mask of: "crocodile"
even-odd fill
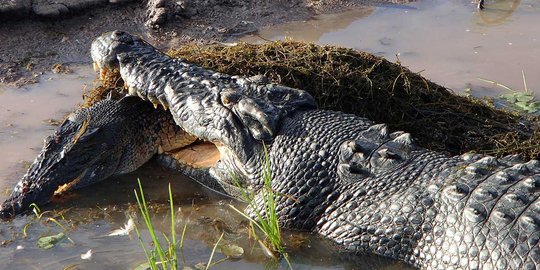
[[[499,158],[472,153],[453,156],[425,149],[416,144],[409,133],[398,131],[391,132],[386,125],[375,123],[365,118],[340,112],[318,109],[313,98],[305,91],[271,83],[261,76],[252,77],[232,76],[205,69],[176,58],[171,58],[140,38],[116,30],[96,38],[90,51],[96,67],[102,75],[118,69],[129,95],[118,101],[104,100],[87,109],[78,110],[61,125],[57,132],[46,140],[44,149],[0,210],[3,217],[10,217],[27,209],[30,202],[46,203],[59,186],[66,185],[74,188],[103,180],[109,176],[133,170],[157,152],[163,161],[173,164],[187,175],[223,193],[235,197],[238,184],[255,194],[255,207],[261,204],[263,187],[262,170],[268,163],[272,176],[272,189],[279,194],[276,211],[281,226],[286,229],[312,231],[336,243],[341,251],[352,254],[376,254],[402,261],[420,269],[536,269],[540,267],[540,161],[534,160],[525,162],[514,156]],[[245,212],[253,214],[252,205]]]

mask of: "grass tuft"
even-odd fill
[[[164,248],[162,243],[158,238],[152,222],[152,219],[150,215],[142,186],[140,180],[138,180],[139,190],[134,190],[136,200],[145,224],[148,230],[152,240],[153,250],[148,250],[142,239],[140,232],[135,224],[135,229],[140,242],[146,256],[149,267],[153,270],[164,269],[178,269],[178,262],[176,250],[177,245],[176,238],[173,197],[170,183],[168,188],[169,194],[171,217],[171,241],[164,233],[163,236],[168,247]]]
[[[259,243],[266,255],[276,258],[275,254],[283,256],[292,270],[291,264],[289,260],[282,241],[282,236],[276,209],[277,201],[279,195],[272,187],[272,177],[269,157],[266,145],[263,145],[265,160],[262,170],[262,179],[264,184],[259,193],[260,201],[255,201],[255,199],[241,184],[237,177],[231,174],[231,176],[236,186],[240,189],[245,201],[247,202],[255,216],[255,219],[246,214],[232,205],[228,205],[237,212],[249,221],[251,226],[252,234]],[[256,228],[264,234],[265,238],[261,240],[257,233]]]

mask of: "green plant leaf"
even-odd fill
[[[244,249],[242,247],[232,244],[224,244],[226,245],[221,245],[220,248],[221,253],[230,258],[240,258],[242,257],[244,253]]]
[[[38,247],[44,249],[48,249],[52,248],[58,243],[65,238],[66,238],[66,235],[62,232],[55,235],[45,236],[38,239],[37,244]]]
[[[528,93],[516,93],[516,99],[521,102],[529,102],[533,100],[534,98],[535,97]]]
[[[510,103],[515,103],[517,100],[516,96],[514,96],[516,95],[512,93],[510,94],[504,94],[500,96],[503,99]]]
[[[527,109],[528,107],[528,102],[518,101],[519,102],[515,102],[514,105],[515,105],[521,109]]]

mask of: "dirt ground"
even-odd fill
[[[233,41],[240,36],[257,32],[262,27],[293,21],[306,20],[317,14],[334,13],[358,6],[374,4],[371,0],[206,0],[177,1],[159,0],[137,1],[112,1],[102,4],[95,0],[78,0],[82,1],[93,1],[94,6],[88,6],[70,13],[60,12],[51,7],[46,16],[40,16],[30,11],[23,13],[14,10],[11,17],[4,4],[0,2],[0,30],[0,85],[14,85],[18,86],[39,81],[40,76],[43,72],[52,70],[64,72],[69,69],[58,68],[60,63],[63,68],[73,64],[90,62],[89,50],[92,39],[104,32],[119,29],[142,36],[163,49],[169,48],[187,42],[205,43]],[[396,2],[391,0],[383,0],[378,2]],[[6,0],[15,3],[22,0]]]

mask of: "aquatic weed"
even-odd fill
[[[59,215],[57,212],[49,211],[44,211],[42,212],[38,205],[34,203],[29,205],[34,215],[34,219],[24,225],[23,229],[23,233],[24,237],[28,237],[28,228],[32,225],[37,221],[41,226],[45,227],[49,227],[47,223],[51,222],[57,226],[60,230],[60,232],[54,234],[50,234],[40,237],[37,242],[37,246],[41,248],[48,249],[53,247],[63,239],[67,239],[71,244],[76,244],[67,234],[69,229],[65,226],[69,226],[64,217],[61,213]],[[62,225],[61,221],[63,221],[67,224]],[[57,217],[62,218],[58,221]],[[48,217],[47,215],[53,215]]]
[[[522,90],[516,90],[509,87],[501,83],[487,79],[479,78],[478,79],[485,82],[490,83],[494,85],[509,91],[509,93],[503,94],[499,97],[502,99],[514,109],[515,109],[522,113],[536,113],[540,111],[540,102],[535,98],[534,94],[527,86],[525,75],[522,69],[522,77],[524,89]]]

